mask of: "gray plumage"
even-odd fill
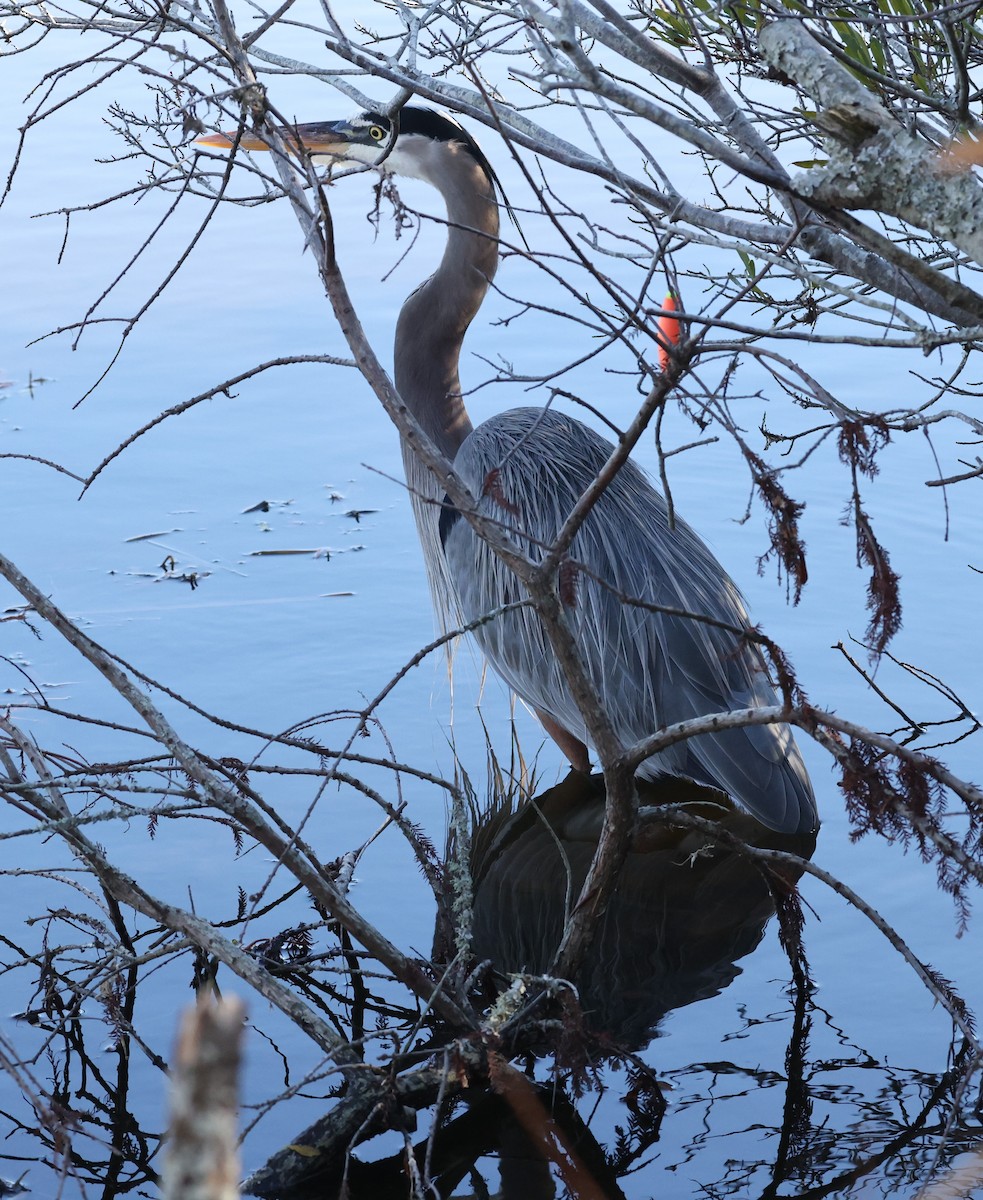
[[[591,428],[558,411],[524,408],[499,414],[473,430],[461,394],[457,363],[465,332],[483,300],[498,263],[498,209],[493,171],[471,137],[452,119],[431,110],[406,107],[399,116],[399,128],[380,114],[363,114],[352,121],[310,127],[315,157],[353,159],[373,165],[387,149],[381,170],[422,178],[441,191],[448,208],[448,242],[439,268],[404,304],[396,332],[395,382],[403,400],[472,490],[485,514],[508,525],[534,558],[549,544],[613,448]],[[717,711],[776,704],[776,695],[758,650],[736,635],[701,622],[649,611],[620,601],[614,593],[700,614],[743,629],[750,621],[733,582],[696,534],[678,518],[670,529],[665,500],[636,466],[628,462],[596,504],[571,544],[570,557],[588,569],[577,573],[575,602],[565,608],[591,677],[618,734],[626,744],[650,735],[658,726]],[[819,826],[814,798],[804,766],[787,725],[770,725],[699,735],[643,763],[643,776],[681,775],[724,790],[763,824],[781,832],[808,832]],[[444,500],[433,477],[404,445],[404,463],[436,610],[444,625],[470,620],[521,596],[521,584]],[[587,741],[587,731],[535,613],[525,607],[483,626],[475,635],[492,668],[537,712],[574,762],[569,746]],[[491,495],[486,485],[491,471],[499,472]]]
[[[568,557],[590,569],[572,576],[573,596],[564,611],[614,728],[627,743],[649,736],[657,727],[713,712],[778,703],[759,652],[734,633],[706,623],[622,603],[615,594],[707,616],[740,629],[750,624],[739,592],[701,539],[678,517],[671,529],[665,501],[635,464],[628,461],[602,495],[572,542]],[[494,491],[478,503],[482,513],[509,526],[534,560],[554,540],[570,511],[613,452],[613,446],[587,426],[561,413],[524,407],[492,417],[469,435],[455,457],[455,468],[476,495],[481,496],[489,471],[499,469]],[[674,773],[724,790],[770,827],[793,833],[815,827],[815,807],[805,769],[786,725],[749,727],[687,739],[643,763],[639,773],[648,778]],[[588,732],[551,650],[542,624],[530,609],[522,607],[481,628],[475,635],[493,668],[527,702],[583,742]],[[516,579],[462,518],[445,524],[444,553],[464,618],[471,621],[498,604],[521,598]],[[504,498],[515,511],[505,511],[495,495]]]

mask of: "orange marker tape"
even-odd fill
[[[660,369],[664,372],[668,369],[671,361],[667,346],[674,346],[679,343],[681,331],[679,318],[668,316],[668,311],[677,311],[678,305],[674,296],[670,294],[664,298],[663,307],[667,313],[659,318],[657,326],[661,339],[658,349],[658,360]]]

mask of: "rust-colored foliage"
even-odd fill
[[[110,1034],[110,1039],[114,1048],[119,1050],[125,1043],[128,1022],[123,1010],[127,986],[126,978],[121,971],[112,971],[104,981],[98,993],[98,999],[103,1011],[103,1015]]]
[[[871,572],[867,588],[867,608],[871,615],[865,637],[876,655],[881,654],[901,627],[902,621],[902,611],[900,597],[900,578],[891,566],[889,556],[874,534],[869,518],[858,503],[854,508],[858,563],[869,566]]]
[[[777,875],[769,873],[767,879],[776,911],[779,928],[779,940],[788,958],[796,986],[806,994],[810,993],[813,986],[803,938],[805,920],[800,897],[796,887]]]
[[[774,553],[792,589],[793,602],[798,603],[802,590],[808,578],[804,542],[801,536],[798,523],[804,508],[804,503],[792,500],[779,483],[776,475],[759,456],[749,452],[748,458],[756,488],[769,513],[768,525],[771,550],[759,559],[759,569]]]
[[[764,646],[784,704],[791,709],[805,710],[809,707],[806,696],[794,673],[793,669],[783,649],[763,633],[756,625],[753,632],[759,636],[755,639],[746,639]]]
[[[842,772],[841,785],[847,804],[847,811],[854,829],[853,836],[855,840],[873,830],[895,836],[901,831],[892,827],[892,801],[896,796],[882,751],[861,740],[851,739],[847,755],[841,761]]]
[[[947,790],[934,774],[940,765],[928,756],[894,758],[866,742],[855,738],[850,741],[846,756],[841,758],[842,774],[841,783],[853,829],[852,837],[857,840],[869,832],[917,849],[923,862],[934,863],[940,889],[953,898],[960,925],[964,929],[970,912],[965,888],[972,874],[969,864],[975,864],[983,853],[983,812],[970,803],[968,829],[958,840],[944,830],[943,821],[947,814]]]
[[[489,471],[485,479],[482,490],[482,494],[490,497],[502,508],[514,516],[518,516],[520,509],[506,497],[501,485],[501,470],[497,467]]]
[[[400,822],[400,826],[415,851],[418,866],[421,873],[435,891],[443,887],[444,867],[442,857],[432,839],[421,824],[404,820]]]
[[[863,421],[841,421],[838,437],[838,451],[841,461],[870,478],[874,478],[880,472],[876,457],[890,441],[890,431],[883,418],[867,418]]]
[[[839,457],[851,470],[853,483],[852,507],[858,565],[869,567],[871,572],[868,586],[867,608],[871,615],[866,637],[875,655],[881,655],[901,626],[900,578],[890,565],[889,555],[874,534],[870,518],[862,506],[858,482],[858,474],[873,479],[879,471],[877,456],[890,440],[890,432],[883,419],[865,417],[865,421],[842,421],[837,441]]]

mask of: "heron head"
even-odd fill
[[[315,164],[324,165],[340,161],[358,163],[390,173],[423,179],[440,186],[442,173],[448,170],[452,160],[465,156],[476,163],[492,181],[496,176],[473,137],[451,115],[435,109],[406,105],[391,117],[375,111],[366,111],[344,120],[309,123],[280,128],[279,132],[289,150],[307,152]],[[269,150],[268,145],[256,134],[244,133],[236,139],[237,134],[215,133],[196,138],[197,144],[210,147],[230,148],[236,144],[249,151]]]

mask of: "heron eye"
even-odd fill
[[[377,125],[372,125],[369,130],[369,134],[372,139],[376,141],[381,141],[385,137],[385,133],[383,129]]]

